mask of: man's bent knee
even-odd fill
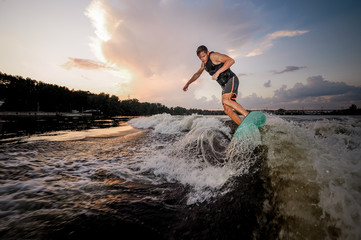
[[[232,100],[228,99],[223,99],[222,103],[224,104],[222,105],[231,106],[232,104]]]

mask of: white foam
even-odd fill
[[[154,132],[164,134],[174,134],[190,130],[192,126],[194,120],[201,117],[201,116],[194,114],[190,116],[173,116],[169,114],[160,114],[147,117],[142,117],[133,119],[128,122],[131,125],[136,128],[146,129],[150,129],[150,128],[154,129]]]
[[[230,128],[225,126],[221,120],[214,117],[194,116],[186,117],[182,120],[176,120],[168,116],[154,125],[154,119],[141,119],[139,126],[151,126],[147,123],[152,122],[155,127],[154,132],[159,132],[160,127],[168,126],[172,123],[177,131],[182,128],[191,130],[181,137],[176,143],[161,151],[153,151],[151,155],[147,155],[142,167],[144,171],[152,170],[155,175],[164,177],[169,182],[178,182],[186,186],[190,186],[192,190],[188,197],[187,203],[192,204],[210,199],[211,197],[218,196],[224,192],[229,190],[222,188],[227,181],[233,176],[247,172],[250,165],[250,163],[245,155],[241,156],[242,161],[235,161],[227,161],[226,156],[226,150],[231,139]],[[155,117],[160,120],[159,116]],[[167,133],[172,132],[167,130]],[[243,149],[246,151],[250,149]]]
[[[181,184],[191,186],[194,190],[188,198],[188,203],[191,204],[198,201],[204,201],[207,197],[213,196],[212,191],[213,190],[221,188],[233,173],[232,168],[214,166],[200,161],[196,161],[190,159],[175,157],[171,157],[165,153],[152,156],[144,162],[143,168],[146,170],[152,169],[155,174],[165,177],[168,182],[180,182]]]
[[[343,122],[332,120],[325,120],[313,124],[313,129],[318,136],[317,141],[317,149],[314,153],[314,166],[318,173],[317,180],[320,185],[320,207],[321,205],[325,216],[330,216],[332,222],[337,228],[342,229],[342,239],[361,239],[361,163],[360,159],[361,153],[361,124],[353,120],[349,119],[348,121]]]
[[[141,117],[132,119],[129,121],[128,122],[130,125],[134,127],[143,129],[154,128],[159,124],[160,124],[164,121],[169,122],[173,120],[172,116],[169,114],[164,114],[166,113],[162,114],[159,114],[148,117]]]

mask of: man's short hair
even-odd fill
[[[207,53],[208,51],[207,47],[203,45],[202,45],[198,47],[196,52],[197,54],[198,57],[200,53],[203,52]]]

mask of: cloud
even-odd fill
[[[264,82],[264,87],[269,88],[271,87],[271,80],[268,80],[265,84]]]
[[[128,69],[132,74],[132,79],[126,88],[131,95],[143,101],[160,101],[169,106],[183,105],[186,96],[181,89],[188,80],[199,68],[201,64],[195,53],[196,48],[204,43],[209,49],[225,53],[230,49],[239,49],[248,41],[253,33],[258,29],[254,21],[255,10],[251,9],[244,4],[226,0],[222,1],[210,0],[205,4],[201,1],[127,0],[118,1],[112,0],[93,0],[85,12],[94,27],[95,35],[91,40],[90,45],[95,55],[99,61],[109,64],[113,64],[120,68]],[[193,106],[202,107],[200,103],[205,103],[193,97]],[[221,34],[218,29],[222,29]]]
[[[107,69],[111,70],[115,70],[114,67],[112,67],[104,63],[87,59],[73,58],[69,58],[69,61],[60,66],[68,70],[70,70],[73,68],[77,68],[90,70]]]
[[[105,63],[88,59],[74,58],[68,58],[69,60],[65,63],[61,65],[61,67],[67,70],[72,70],[73,68],[77,69],[88,70],[100,70],[116,77],[121,84],[129,82],[131,75],[127,69],[121,68],[116,65],[109,62]],[[85,76],[82,73],[81,77],[85,79],[90,80],[90,78]],[[107,77],[107,79],[111,79],[111,77]],[[123,92],[125,91],[121,91],[119,92]],[[94,76],[96,75],[91,74]],[[112,82],[114,81],[109,81]]]
[[[112,39],[112,35],[116,30],[123,20],[118,18],[116,17],[118,16],[113,16],[111,8],[105,2],[97,0],[96,1],[92,1],[88,8],[86,10],[84,15],[88,16],[95,29],[95,33],[98,38],[102,41],[106,42]]]
[[[288,90],[285,87],[275,91],[275,98],[288,101],[299,100],[304,99],[310,97],[331,97],[346,94],[350,92],[357,91],[361,88],[348,85],[343,82],[331,82],[326,80],[321,76],[314,76],[308,78],[306,84],[298,83],[295,84],[294,87]],[[360,97],[361,100],[361,94]]]
[[[237,74],[237,77],[240,78],[243,76],[248,76],[248,75],[244,73],[241,73]]]
[[[293,37],[297,36],[302,35],[309,32],[308,30],[297,30],[293,31],[284,30],[280,31],[277,31],[266,35],[261,42],[260,42],[258,47],[254,49],[245,56],[250,57],[261,55],[267,50],[274,46],[274,41],[279,38],[286,37]]]
[[[294,66],[286,66],[286,68],[284,70],[276,72],[278,71],[275,71],[274,74],[281,74],[283,73],[296,71],[307,67],[305,66],[300,67]]]
[[[304,34],[310,32],[307,30],[299,30],[293,31],[281,30],[283,31],[279,31],[269,34],[268,34],[266,38],[270,40],[274,40],[278,38],[285,37],[292,37]]]
[[[274,91],[273,97],[265,98],[260,97],[255,94],[241,98],[238,101],[247,108],[258,108],[262,109],[271,108],[278,109],[276,108],[299,109],[303,108],[306,109],[322,109],[347,108],[352,104],[361,105],[361,87],[349,85],[343,82],[331,82],[326,80],[321,76],[313,76],[306,79],[306,84],[301,83],[297,83],[291,88],[289,90],[285,84],[280,88]]]

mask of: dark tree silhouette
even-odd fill
[[[197,109],[186,109],[181,107],[169,108],[159,103],[155,103],[141,102],[137,99],[120,100],[117,96],[107,94],[105,93],[95,94],[88,91],[80,91],[70,90],[65,87],[36,81],[28,78],[24,79],[24,77],[8,75],[0,72],[0,101],[4,103],[0,107],[0,111],[32,111],[55,112],[68,112],[75,110],[82,112],[86,110],[96,110],[102,113],[104,117],[111,116],[131,116],[150,115],[164,113],[168,113],[176,115],[184,115],[196,113],[198,114],[213,115],[223,114],[223,111],[212,111]]]

